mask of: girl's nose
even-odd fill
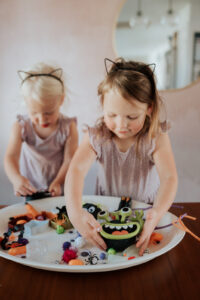
[[[128,124],[127,119],[122,117],[119,117],[118,122],[118,127],[121,128],[126,128]]]
[[[47,119],[46,116],[42,115],[39,116],[39,121],[41,124],[46,122]]]

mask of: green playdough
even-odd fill
[[[57,225],[56,231],[59,235],[60,234],[64,233],[65,230],[63,226],[59,225]]]
[[[121,210],[110,213],[110,220],[108,214],[101,212],[98,216],[98,218],[103,219],[103,216],[105,216],[105,222],[101,224],[102,230],[100,233],[110,251],[110,248],[118,251],[122,251],[131,245],[136,242],[136,236],[139,235],[142,230],[144,224],[143,215],[144,214],[142,210],[135,211],[135,215],[133,217],[131,208],[123,207]],[[112,219],[114,216],[114,220]]]

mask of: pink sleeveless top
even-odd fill
[[[26,115],[18,115],[17,119],[21,126],[21,135],[23,143],[22,144],[20,159],[20,171],[22,175],[29,179],[33,186],[38,190],[43,190],[47,189],[51,183],[55,178],[60,168],[63,161],[64,149],[65,144],[67,139],[69,135],[70,123],[74,121],[76,122],[76,118],[69,118],[61,114],[58,121],[58,126],[56,130],[48,137],[44,139],[40,138],[35,131],[30,118]]]
[[[134,143],[125,153],[120,151],[112,138],[106,138],[98,135],[95,127],[91,128],[88,128],[91,145],[96,153],[97,157],[96,159],[98,167],[98,172],[96,184],[96,194],[99,195],[114,196],[118,197],[125,196],[130,197],[134,200],[148,203],[153,202],[157,193],[160,183],[159,177],[155,165],[153,158],[153,153],[155,149],[156,139],[149,141],[146,133],[140,140],[139,149],[140,157],[136,154]],[[167,126],[163,122],[162,128],[163,132],[167,131]]]

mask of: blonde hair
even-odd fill
[[[162,102],[158,94],[154,74],[149,65],[139,62],[130,61],[126,61],[122,58],[118,58],[115,62],[112,62],[112,65],[109,71],[107,69],[107,75],[103,81],[99,84],[98,89],[98,94],[100,98],[101,105],[103,105],[104,99],[105,94],[111,89],[116,89],[127,101],[131,102],[133,98],[140,102],[148,104],[149,107],[152,107],[151,117],[147,116],[146,117],[144,125],[141,131],[137,135],[137,139],[136,144],[138,149],[140,139],[144,134],[148,133],[149,140],[150,139],[154,138],[161,129],[160,120],[160,110]],[[105,125],[102,118],[97,124],[100,132]]]
[[[18,71],[19,76],[22,80],[21,85],[21,92],[24,98],[31,98],[39,102],[43,99],[48,98],[52,98],[56,97],[61,99],[65,94],[65,88],[64,83],[62,79],[62,69],[51,66],[44,63],[37,63],[34,67],[27,71]]]

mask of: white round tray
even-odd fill
[[[165,253],[175,247],[183,238],[185,233],[174,226],[171,226],[157,231],[163,234],[163,240],[158,244],[149,246],[150,253],[144,254],[141,258],[137,254],[138,251],[134,245],[128,249],[129,256],[134,255],[136,258],[129,260],[120,253],[110,259],[104,264],[76,266],[72,266],[65,264],[60,264],[57,262],[61,260],[63,252],[62,246],[63,242],[73,238],[77,236],[77,232],[75,230],[67,231],[63,234],[57,234],[54,229],[49,228],[47,232],[41,233],[28,238],[30,243],[29,248],[32,244],[32,249],[34,249],[34,245],[39,246],[39,251],[32,254],[30,252],[28,258],[23,258],[9,255],[6,251],[0,249],[0,255],[6,259],[25,265],[36,268],[61,272],[101,272],[127,268],[141,264],[153,259]],[[8,223],[9,217],[25,213],[27,212],[24,203],[21,203],[9,206],[0,210],[0,237],[8,230]],[[65,205],[65,201],[64,197],[56,197],[52,198],[48,198],[40,200],[30,201],[31,205],[39,211],[51,211],[55,210],[56,206],[62,207],[61,206]],[[116,197],[96,196],[83,196],[83,200],[84,202],[101,204],[104,208],[105,207],[110,211],[117,210],[121,198]],[[166,225],[177,219],[177,217],[171,213],[167,212],[161,220],[158,226]],[[149,205],[139,202],[133,201],[133,208],[147,208]],[[97,248],[92,247],[90,249],[92,253],[98,252]]]

